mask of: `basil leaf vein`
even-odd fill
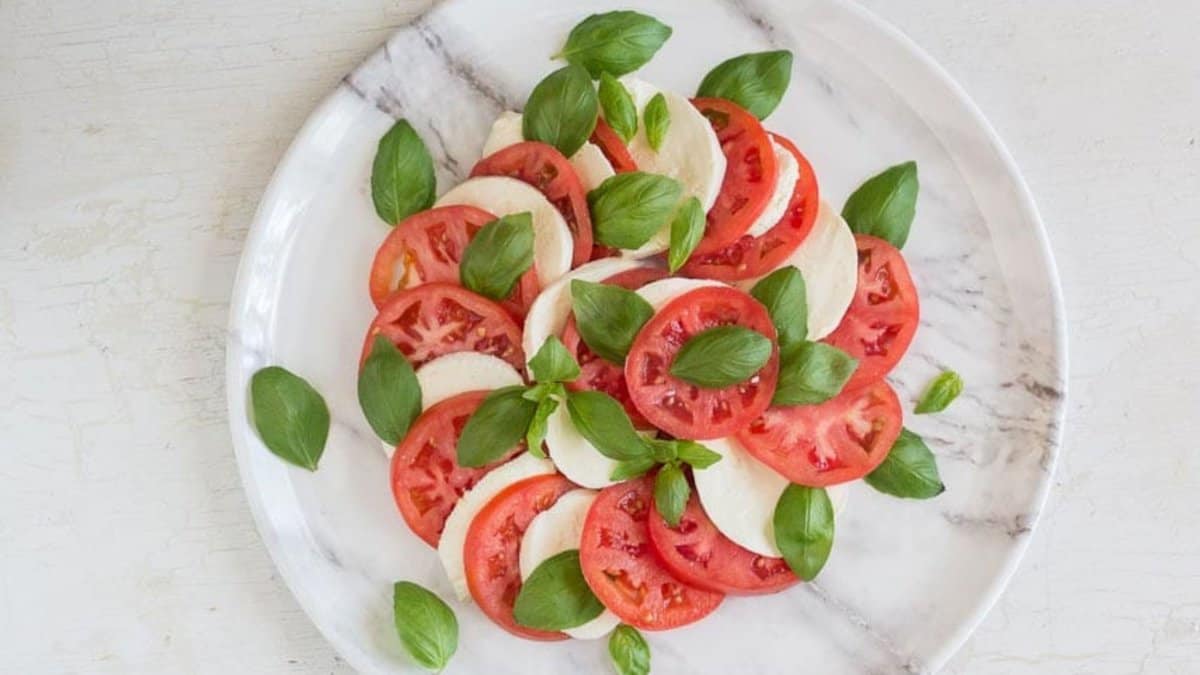
[[[594,129],[598,113],[598,97],[587,71],[576,65],[568,65],[547,75],[532,91],[525,107],[522,123],[523,137],[527,140],[544,142],[555,147],[566,157],[574,155],[590,137]]]
[[[487,396],[468,420],[458,440],[456,449],[458,465],[468,467],[482,467],[499,459],[524,439],[539,404],[525,399],[526,386],[516,385],[495,390]]]
[[[580,335],[589,348],[602,358],[619,365],[623,363],[636,335],[654,313],[653,307],[635,292],[612,285],[593,283],[576,279],[571,281],[572,308]]]
[[[693,196],[686,199],[676,213],[671,223],[668,257],[669,271],[673,274],[679,270],[687,261],[703,237],[706,225],[706,215],[698,198]]]
[[[409,216],[432,206],[435,198],[436,182],[432,157],[422,140],[407,120],[401,119],[380,139],[372,167],[371,182],[372,200],[376,211],[381,219],[393,226]]]
[[[834,533],[834,515],[832,503],[824,489],[791,484],[785,489],[777,503],[773,516],[773,527],[777,545],[789,567],[797,576],[806,581],[814,579],[826,563],[832,548]]]
[[[487,224],[478,231],[464,249],[460,263],[460,281],[464,287],[493,300],[502,300],[511,295],[520,277],[531,268],[534,260],[534,235],[531,212],[523,212],[504,216]]]
[[[749,292],[753,297],[766,307],[776,329],[781,350],[805,340],[807,336],[807,304],[806,285],[801,271],[792,264],[778,269],[759,280]]]
[[[703,388],[721,388],[747,380],[760,370],[770,359],[773,349],[772,341],[762,334],[742,326],[730,325],[707,329],[691,337],[679,351],[670,367],[670,373],[674,376]]]
[[[645,134],[649,145],[655,152],[659,150],[670,125],[670,115],[664,95],[660,92],[652,97],[645,107],[643,114],[645,126]]]
[[[605,72],[618,76],[634,71],[646,64],[671,35],[671,28],[650,16],[632,11],[612,11],[588,16],[571,30],[564,46],[557,56],[564,58],[569,62],[586,68],[593,78],[598,77]]]
[[[599,244],[624,249],[638,249],[667,224],[679,201],[682,190],[680,183],[666,176],[638,171],[615,174],[589,192],[587,198],[592,218],[594,235]]]
[[[915,414],[929,414],[943,411],[961,394],[964,384],[960,376],[952,370],[945,370],[929,384],[914,410]]]
[[[398,444],[422,409],[422,393],[411,364],[393,343],[383,335],[376,335],[371,351],[359,374],[357,385],[357,393],[361,408],[370,426],[381,439],[393,445]]]
[[[573,391],[567,393],[567,409],[572,421],[579,433],[603,455],[614,460],[638,460],[652,455],[647,443],[636,431],[621,404],[603,391]]]
[[[322,396],[304,379],[279,366],[269,366],[256,371],[250,381],[251,406],[256,429],[267,448],[275,455],[292,464],[312,471],[316,470],[326,442],[330,426],[330,413]]]
[[[600,105],[606,121],[621,138],[627,144],[637,132],[638,122],[636,107],[631,95],[621,82],[607,72],[603,72],[600,76],[598,92]]]
[[[555,631],[577,627],[597,617],[604,611],[604,607],[596,597],[587,584],[581,569],[578,549],[571,549],[557,554],[540,563],[522,584],[513,607],[514,620],[520,625],[540,630]]]
[[[419,665],[429,670],[442,671],[457,650],[459,626],[453,610],[435,594],[412,582],[402,581],[394,584],[393,593],[394,624],[402,644],[413,660]]]
[[[904,248],[914,218],[919,187],[918,170],[915,162],[909,161],[889,168],[866,181],[849,196],[841,213],[853,232],[882,238],[897,248]]]
[[[608,644],[608,650],[615,669],[619,675],[646,675],[650,673],[651,652],[648,644],[638,630],[626,624],[621,624],[611,633]]]
[[[791,77],[793,57],[791,51],[779,50],[744,54],[722,62],[706,75],[699,87],[697,96],[723,98],[733,101],[761,120],[766,118],[777,107],[788,87]]]
[[[838,395],[856,370],[859,362],[837,347],[817,342],[802,342],[781,352],[779,376],[772,405],[783,406],[820,404]]]
[[[935,457],[921,437],[905,428],[901,430],[900,435],[881,464],[863,479],[879,492],[903,498],[926,499],[938,496],[946,490],[940,477]]]

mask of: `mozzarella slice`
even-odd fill
[[[464,550],[468,527],[480,510],[505,488],[519,481],[536,476],[555,473],[554,465],[548,460],[537,458],[527,452],[487,473],[475,486],[462,495],[447,519],[438,546],[438,554],[457,597],[464,601],[470,596],[465,575]]]
[[[748,229],[747,234],[756,237],[763,235],[777,224],[783,217],[794,193],[800,170],[799,164],[794,155],[780,144],[772,140],[773,149],[778,169],[777,179],[770,199],[763,211]]]
[[[657,311],[679,296],[692,291],[707,287],[724,286],[725,284],[716,280],[693,279],[672,277],[649,283],[636,291],[644,299]]]
[[[554,505],[536,516],[530,523],[522,538],[519,553],[519,563],[522,581],[526,580],[538,566],[547,559],[564,551],[579,548],[584,521],[597,493],[592,490],[573,490],[562,495]],[[607,609],[587,623],[562,631],[575,639],[597,639],[607,634],[619,624],[620,620]]]
[[[610,163],[598,147],[588,141],[577,152],[568,159],[574,169],[585,191],[590,191],[615,173]],[[524,141],[522,126],[523,117],[520,113],[505,111],[497,118],[483,147],[482,155],[486,157],[504,148]]]
[[[530,212],[535,236],[534,249],[534,264],[541,286],[545,287],[559,278],[570,270],[573,252],[573,238],[564,219],[554,206],[535,188],[519,180],[507,177],[486,176],[468,179],[450,190],[437,201],[436,205],[470,205],[487,211],[499,217],[522,212]]]

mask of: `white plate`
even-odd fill
[[[625,0],[672,25],[675,34],[642,74],[659,84],[690,93],[709,67],[733,54],[775,46],[791,48],[796,57],[791,89],[767,125],[792,137],[817,168],[823,198],[838,206],[861,180],[888,165],[912,158],[919,162],[922,186],[916,225],[905,252],[922,295],[922,327],[893,380],[907,405],[942,365],[962,372],[968,389],[946,413],[906,420],[936,450],[948,491],[933,502],[899,501],[858,485],[838,530],[834,553],[818,581],[769,598],[731,598],[709,619],[682,630],[650,636],[656,672],[782,672],[815,663],[821,673],[933,671],[959,646],[994,601],[1025,548],[1050,482],[1064,411],[1065,334],[1058,282],[1039,217],[1016,167],[980,113],[940,69],[900,34],[857,7],[832,0],[752,2]],[[409,669],[391,624],[390,584],[397,579],[411,579],[450,596],[435,553],[408,532],[391,502],[387,465],[355,401],[355,372],[361,341],[374,312],[367,293],[368,264],[388,228],[374,215],[368,191],[369,168],[377,140],[398,114],[410,120],[436,155],[441,192],[467,174],[498,111],[520,107],[529,90],[553,65],[548,59],[572,25],[588,13],[613,8],[611,2],[456,0],[434,8],[363,64],[315,111],[280,164],[249,233],[232,302],[227,371],[231,431],[245,487],[259,529],[286,582],[319,628],[352,665],[369,673]],[[309,379],[327,397],[335,422],[318,473],[290,468],[267,452],[246,420],[246,391],[250,374],[266,364],[281,364]],[[605,672],[604,643],[530,643],[508,636],[468,605],[460,605],[461,642],[450,672],[522,673]]]

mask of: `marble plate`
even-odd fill
[[[1059,286],[1043,229],[1026,187],[1003,145],[962,91],[905,37],[857,7],[833,1],[623,0],[673,25],[674,35],[643,75],[680,92],[691,92],[708,68],[729,55],[772,47],[789,47],[796,55],[792,88],[768,125],[793,138],[815,164],[824,198],[838,206],[860,181],[885,166],[912,158],[919,162],[922,185],[917,221],[905,252],[922,295],[922,327],[893,381],[907,403],[943,365],[962,372],[968,389],[947,413],[907,420],[937,452],[948,492],[928,503],[894,500],[857,484],[839,526],[834,553],[818,581],[769,598],[730,598],[713,616],[695,626],[650,637],[656,672],[822,672],[924,672],[938,669],[983,617],[1015,569],[1045,498],[1061,436],[1066,348]],[[232,302],[227,367],[230,425],[248,499],[264,540],[287,584],[323,633],[351,664],[365,672],[400,672],[409,668],[391,624],[390,585],[396,579],[412,579],[450,596],[435,554],[406,530],[391,501],[386,463],[356,404],[355,369],[363,334],[373,314],[366,287],[368,265],[387,228],[374,214],[367,190],[375,142],[398,115],[409,119],[433,150],[443,192],[467,174],[496,113],[520,106],[570,27],[588,13],[612,8],[606,1],[454,0],[435,8],[393,36],[315,111],[280,164],[250,230]],[[335,420],[321,467],[315,475],[288,467],[267,452],[246,420],[247,382],[256,368],[279,363],[308,378],[326,396]],[[533,643],[509,637],[469,605],[461,605],[461,645],[450,672],[522,673],[609,672],[603,642]]]

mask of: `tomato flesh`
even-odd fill
[[[612,166],[613,170],[618,173],[637,171],[637,165],[629,152],[625,143],[617,133],[603,118],[598,118],[593,132],[590,141],[598,147]]]

